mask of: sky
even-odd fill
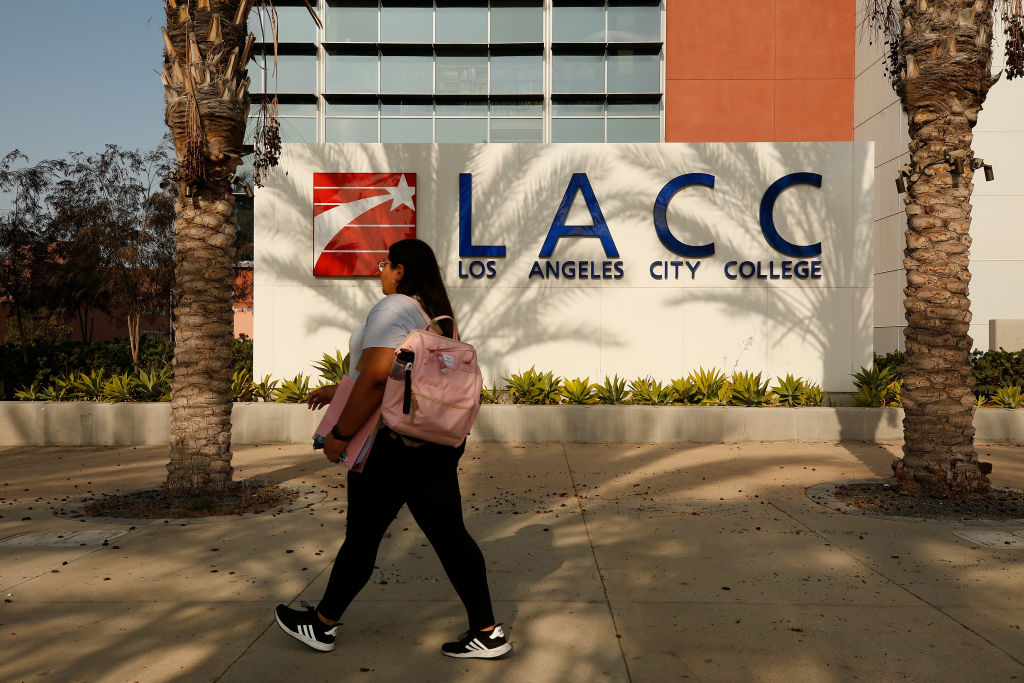
[[[160,30],[164,20],[162,0],[0,0],[0,158],[15,148],[24,152],[33,164],[44,159],[61,158],[71,151],[99,152],[110,142],[124,148],[146,150],[157,146],[166,128],[163,119],[163,92],[158,75],[161,65],[163,43]],[[0,210],[5,206],[0,195]]]

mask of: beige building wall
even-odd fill
[[[987,183],[980,172],[975,178],[971,260],[972,337],[976,348],[986,350],[989,345],[989,321],[993,319],[1024,319],[1024,304],[1016,292],[1024,291],[1024,115],[1024,80],[1007,81],[1004,77],[992,88],[975,129],[974,154],[994,166],[995,180]],[[884,72],[883,47],[865,32],[863,2],[859,3],[854,114],[854,141],[875,141],[874,258],[874,347],[876,354],[904,348],[904,326],[903,291],[905,276],[902,266],[906,221],[902,196],[897,193],[895,182],[900,167],[909,161],[907,120]],[[995,46],[994,73],[1002,69],[1003,51],[1001,41]]]

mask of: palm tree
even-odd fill
[[[178,167],[171,178],[177,182],[174,334],[176,339],[171,414],[171,450],[166,483],[169,489],[182,495],[224,488],[232,479],[230,436],[233,322],[232,301],[234,282],[234,171],[241,161],[249,103],[246,65],[253,55],[255,37],[247,31],[248,14],[257,0],[165,0],[164,67],[161,76],[165,91],[165,115],[174,143]],[[273,103],[263,99],[261,140],[270,144],[257,146],[254,167],[260,169],[276,163],[277,138]],[[271,0],[257,1],[275,17]]]
[[[906,181],[905,205],[907,218],[905,266],[906,355],[903,403],[905,413],[903,457],[892,464],[900,492],[959,500],[988,493],[990,465],[979,461],[974,445],[974,382],[970,361],[973,342],[970,336],[969,261],[972,181],[974,173],[985,165],[974,156],[972,131],[993,80],[991,76],[993,29],[998,10],[1007,33],[1007,78],[1019,76],[1024,50],[1021,43],[1021,0],[868,0],[868,17],[872,27],[884,35],[889,51],[887,66],[909,122],[911,163],[901,171]]]

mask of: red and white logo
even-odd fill
[[[379,273],[378,262],[386,259],[388,246],[402,239],[416,237],[416,213],[414,201],[416,182],[416,173],[314,173],[313,226],[313,276],[373,276]]]

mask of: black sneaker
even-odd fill
[[[319,651],[328,652],[334,650],[337,625],[329,627],[321,622],[314,607],[303,604],[306,610],[296,610],[283,605],[277,605],[275,612],[277,624],[283,631],[292,637]]]
[[[470,630],[462,634],[457,641],[445,643],[442,647],[443,654],[457,658],[498,658],[512,650],[512,645],[507,640],[499,623],[495,628],[489,631]]]

